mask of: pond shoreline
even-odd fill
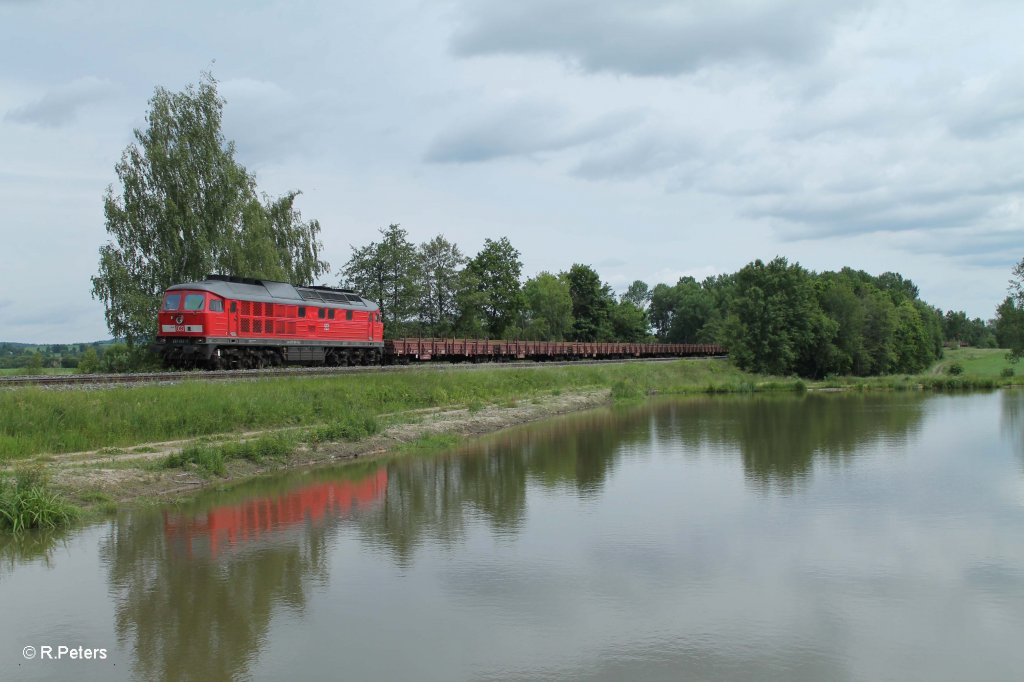
[[[50,476],[50,486],[84,509],[87,514],[112,511],[114,507],[166,503],[189,497],[205,489],[234,485],[262,476],[291,470],[394,457],[411,452],[422,452],[452,445],[459,440],[493,433],[512,426],[609,405],[612,401],[609,388],[534,397],[502,405],[492,405],[473,410],[465,408],[416,410],[400,415],[390,415],[395,421],[379,433],[354,441],[339,440],[314,444],[302,443],[288,457],[255,463],[242,459],[228,461],[224,475],[212,475],[193,465],[184,469],[156,468],[168,455],[187,446],[192,441],[175,441],[147,444],[134,448],[148,451],[135,454],[74,453],[41,458]],[[233,435],[224,442],[239,442],[268,435],[274,430]]]
[[[1008,387],[1017,383],[1010,377],[920,375],[862,378],[840,377],[811,382],[789,377],[749,375],[722,361],[682,361],[672,363],[486,370],[470,374],[410,372],[401,376],[365,377],[356,383],[311,379],[277,379],[226,387],[187,383],[175,386],[108,390],[80,395],[21,389],[0,396],[9,418],[0,438],[0,481],[24,470],[92,517],[126,506],[160,504],[279,471],[443,449],[460,441],[516,425],[622,401],[642,400],[652,395],[699,395],[820,392],[965,391]],[[237,424],[236,430],[224,430],[225,424]]]

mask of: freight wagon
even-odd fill
[[[714,344],[664,344],[466,339],[404,338],[385,341],[380,307],[351,290],[319,286],[294,286],[289,283],[214,275],[201,281],[174,285],[165,291],[158,317],[158,331],[154,348],[168,368],[256,368],[289,364],[337,366],[432,361],[469,362],[719,356],[725,350]]]

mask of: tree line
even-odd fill
[[[80,373],[116,373],[159,368],[157,358],[151,356],[145,346],[133,346],[117,341],[99,341],[90,343],[56,344],[24,344],[0,341],[0,369],[18,370],[18,374],[36,374],[55,369],[76,370]]]
[[[417,246],[409,240],[407,231],[395,223],[380,231],[380,240],[353,249],[353,255],[340,272],[341,284],[355,289],[380,304],[387,338],[409,336],[503,338],[510,337],[533,340],[619,341],[641,341],[649,338],[644,297],[617,296],[592,267],[578,263],[559,273],[542,272],[521,282],[523,266],[519,252],[506,237],[485,240],[483,248],[471,258],[441,234]]]
[[[387,336],[458,336],[541,340],[706,342],[723,344],[740,367],[751,371],[819,377],[834,374],[870,375],[921,371],[941,354],[944,343],[1010,347],[1019,358],[1024,340],[1024,259],[1015,267],[1010,291],[992,323],[968,318],[963,311],[942,311],[919,299],[917,286],[896,272],[876,276],[854,269],[817,273],[781,258],[750,263],[736,273],[651,287],[638,279],[618,296],[590,265],[574,263],[561,272],[542,272],[523,281],[520,253],[507,238],[487,239],[472,258],[442,235],[415,245],[399,224],[379,230],[379,239],[357,248],[338,274],[342,282],[380,303]],[[223,106],[213,76],[205,73],[199,85],[174,93],[158,87],[151,101],[145,128],[137,130],[116,168],[121,189],[108,188],[103,201],[109,241],[100,248],[98,274],[92,278],[93,294],[104,302],[107,323],[113,337],[127,341],[126,351],[109,354],[131,364],[145,361],[141,350],[153,335],[162,290],[173,284],[200,279],[210,272],[307,284],[330,271],[321,255],[320,226],[317,220],[304,220],[294,205],[298,190],[274,199],[258,191],[254,176],[235,159],[233,146],[220,131]]]
[[[441,235],[416,246],[403,228],[394,224],[380,231],[380,240],[353,249],[353,255],[340,272],[342,284],[356,288],[381,304],[387,336],[454,336],[584,341],[654,341],[722,344],[741,368],[756,372],[817,377],[833,374],[867,375],[920,372],[940,356],[947,339],[994,343],[994,336],[986,323],[968,320],[963,312],[944,312],[922,301],[913,282],[895,272],[877,276],[847,268],[837,272],[814,273],[783,258],[750,263],[736,273],[706,278],[702,283],[685,276],[674,285],[634,282],[618,297],[591,266],[577,263],[558,273],[543,272],[520,283],[522,268],[519,251],[505,238],[487,241],[472,259]]]

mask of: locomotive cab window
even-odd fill
[[[328,318],[332,320],[335,319],[335,310],[331,308],[328,312]]]
[[[219,300],[211,300],[209,306],[209,312],[223,312],[223,301]]]
[[[352,320],[353,318],[353,311],[351,310],[346,310],[346,320]]]
[[[167,294],[164,300],[163,310],[168,311],[174,311],[179,309],[181,298],[180,294]]]
[[[203,311],[205,300],[204,294],[189,294],[185,296],[184,309],[187,311]]]
[[[237,302],[233,301],[230,304],[230,312],[234,313],[237,312]]]
[[[305,318],[306,314],[306,309],[304,306],[300,306],[299,308],[298,306],[298,317],[301,318]]]
[[[326,314],[326,313],[325,309],[321,308],[319,308],[317,312],[318,312],[317,317],[320,319],[324,319]]]

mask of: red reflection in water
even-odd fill
[[[256,498],[239,504],[217,507],[204,514],[192,516],[163,512],[164,532],[167,543],[191,557],[195,546],[203,547],[202,539],[209,538],[209,556],[215,557],[225,541],[229,547],[255,540],[265,535],[304,522],[307,518],[317,524],[327,516],[336,516],[369,504],[383,495],[387,484],[387,469],[382,467],[374,474],[360,481],[342,481],[313,484],[276,497]]]

